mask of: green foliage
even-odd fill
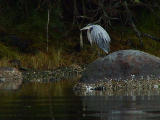
[[[37,4],[29,6],[25,6],[30,4],[30,2],[20,1],[14,2],[8,5],[4,2],[7,6],[7,8],[5,9],[1,9],[4,11],[0,13],[0,15],[4,17],[0,17],[0,29],[5,27],[7,35],[13,34],[18,38],[20,39],[21,43],[23,43],[27,45],[25,49],[25,51],[29,52],[33,52],[36,50],[46,50],[46,31],[48,15],[48,9],[46,4],[42,5],[41,6],[40,4],[41,8],[36,8]],[[61,14],[62,10],[60,6],[53,3],[50,7],[50,12],[49,31],[49,45],[55,46],[56,47],[64,32],[64,24],[60,19]],[[4,43],[9,47],[13,47],[13,45],[9,44],[7,44],[13,40],[7,37],[6,35],[3,40]],[[21,50],[21,48],[17,48],[20,46],[14,45],[15,48]],[[22,7],[27,7],[28,9],[27,11]],[[0,40],[2,40],[1,36]]]
[[[0,52],[0,58],[5,57],[12,58],[16,58],[17,56],[16,52],[15,52],[9,48],[4,45],[0,43],[0,49],[1,47]]]
[[[139,15],[138,24],[138,25],[142,31],[147,32],[147,31],[151,32],[155,32],[160,30],[160,25],[156,23],[159,22],[157,20],[159,19],[158,16],[155,15],[155,14],[159,15],[160,13],[160,11],[156,11],[156,13],[154,14],[153,13],[146,10],[141,10],[141,14]]]
[[[74,9],[62,8],[62,2],[67,3],[59,0],[46,2],[48,1],[30,0],[22,0],[12,1],[0,0],[0,16],[1,14],[0,21],[0,57],[17,58],[17,54],[21,53],[35,53],[33,54],[28,54],[33,57],[29,57],[25,54],[20,57],[21,61],[32,61],[34,68],[39,68],[41,67],[46,68],[50,68],[53,66],[59,66],[62,64],[70,64],[74,62],[81,63],[88,63],[92,61],[97,58],[98,49],[87,44],[84,49],[80,51],[77,47],[79,44],[79,32],[78,30],[80,26],[79,24],[73,25],[72,22],[76,15],[74,15]],[[113,18],[119,18],[119,11],[125,14],[121,16],[124,24],[118,20],[111,20],[112,26],[113,29],[110,29],[109,33],[112,33],[113,30],[118,31],[118,34],[124,33],[127,36],[121,42],[119,35],[115,34],[116,33],[111,34],[111,38],[117,38],[112,40],[111,45],[113,51],[126,48],[140,49],[139,46],[139,41],[130,25],[127,21],[128,17],[126,15],[125,9],[118,9],[113,10],[104,6],[108,15],[114,14]],[[159,18],[155,15],[160,15],[160,11],[154,11],[154,14],[146,8],[144,9],[139,3],[143,0],[134,0],[127,3],[134,7],[129,7],[132,14],[135,18],[134,21],[140,31],[148,33],[160,37],[159,33],[160,29],[160,25],[156,24]],[[160,46],[160,44],[150,39],[143,38],[144,46],[143,50],[158,55]],[[85,24],[87,24],[92,15],[92,5],[98,3],[89,1],[84,3],[91,2],[90,6],[86,5],[84,7],[91,12],[86,12],[86,15],[82,14],[81,1],[77,3],[77,9],[80,14],[76,16],[90,16],[84,20],[78,17],[75,19],[80,23],[85,21]],[[49,51],[50,52],[46,53],[46,31],[48,15],[48,8],[50,12],[49,33]],[[14,42],[9,36],[14,34],[19,40],[18,42],[16,41]],[[129,38],[132,43],[129,45],[124,45],[124,41],[128,41]],[[98,13],[94,20],[92,21],[96,21],[102,15]],[[1,30],[4,29],[6,36],[1,35]],[[11,43],[19,43],[19,45],[15,44],[9,44]],[[73,4],[73,1],[68,3],[69,4]],[[23,49],[21,48],[23,43],[24,45]],[[69,33],[67,37],[65,33]],[[23,64],[27,64],[31,64],[28,62]],[[121,8],[120,6],[115,8]],[[116,4],[119,5],[124,5],[122,4]],[[138,6],[133,6],[139,4]],[[68,20],[66,23],[66,19]],[[30,60],[28,59],[33,58]]]
[[[139,3],[141,1],[139,0],[133,0],[137,3]]]

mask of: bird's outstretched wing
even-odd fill
[[[96,43],[99,47],[107,53],[109,52],[110,48],[110,38],[107,32],[99,25],[93,25],[91,30],[90,31],[90,35],[92,42],[92,43]]]

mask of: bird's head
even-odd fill
[[[80,28],[81,32],[83,30],[87,30],[91,28],[92,28],[93,24],[88,24],[88,25],[84,27],[81,29]]]

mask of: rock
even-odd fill
[[[106,56],[104,58],[100,58],[96,60],[92,63],[88,65],[88,68],[84,71],[80,80],[78,84],[79,85],[74,88],[78,88],[78,89],[85,85],[88,85],[98,83],[102,83],[110,81],[122,81],[142,79],[147,79],[145,80],[154,79],[159,79],[160,77],[160,58],[138,50],[119,50],[121,51],[117,51]],[[93,88],[91,89],[96,89],[94,88]]]
[[[21,72],[16,69],[17,68],[4,67],[0,67],[0,89],[4,89],[15,90],[19,88],[22,83],[22,79],[23,80]]]
[[[78,77],[78,78],[80,77],[82,72],[85,68],[84,68],[85,66],[82,67],[78,65],[73,64],[75,65],[72,65],[68,67],[62,67],[52,70],[43,71],[39,70],[30,70],[24,71],[23,69],[23,72],[20,68],[20,71],[22,71],[23,77],[23,82],[55,82],[68,79],[73,79]]]

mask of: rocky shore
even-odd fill
[[[73,65],[72,65],[68,67],[64,67],[58,68],[54,70],[41,71],[37,70],[28,70],[22,71],[15,68],[7,67],[1,67],[0,70],[0,89],[16,90],[17,89],[23,84],[21,83],[32,82],[55,82],[57,81],[69,79],[80,76],[82,72],[85,68],[85,66]]]
[[[84,70],[86,66],[87,65],[82,66],[76,65],[72,65],[68,67],[61,67],[54,70],[40,71],[34,70],[26,71],[22,72],[23,76],[23,81],[26,82],[54,82],[67,79],[70,79],[78,76],[81,75]]]
[[[21,83],[30,82],[39,82],[43,83],[48,82],[54,82],[63,80],[76,78],[79,77],[80,79],[74,87],[73,89],[76,90],[88,90],[86,91],[95,90],[107,90],[130,89],[150,89],[159,88],[160,84],[160,58],[141,51],[135,50],[122,50],[110,54],[102,58],[99,58],[92,63],[88,65],[78,66],[80,65],[73,65],[66,67],[62,67],[52,70],[43,71],[35,70],[19,69],[7,67],[1,67],[0,70],[0,89],[17,89],[23,84]]]
[[[107,90],[112,89],[131,88],[129,89],[138,88],[146,89],[151,88],[155,88],[155,85],[159,87],[160,83],[160,58],[159,58],[155,56],[138,50],[120,50],[101,58],[99,58],[89,65],[83,73],[81,78],[77,84],[74,87],[75,90]]]

